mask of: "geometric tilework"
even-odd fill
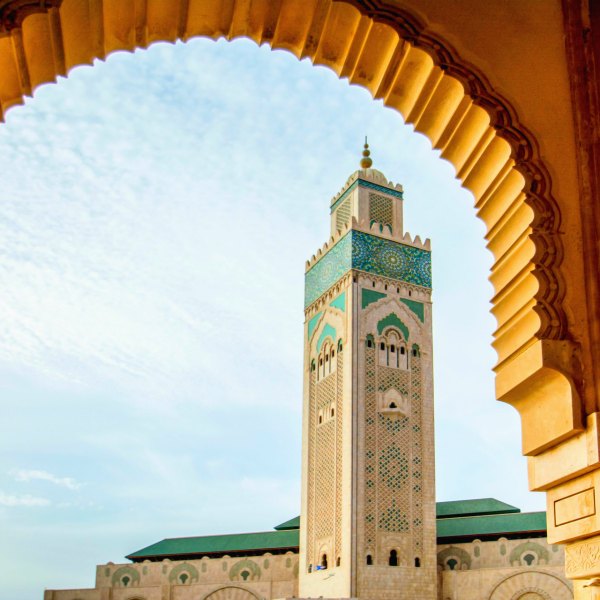
[[[405,298],[399,299],[413,312],[415,313],[421,322],[424,322],[424,307],[423,303]]]
[[[330,303],[330,306],[338,309],[342,311],[343,312],[345,312],[346,308],[346,292],[344,291],[335,299]]]
[[[431,253],[426,250],[388,240],[352,229],[342,238],[317,262],[310,268],[305,277],[305,307],[311,304],[315,301],[350,270],[354,269],[398,280],[428,288],[431,288]]]
[[[323,313],[322,312],[318,312],[317,314],[312,317],[308,323],[308,328],[307,335],[309,341],[312,338],[312,334],[318,323]]]
[[[388,197],[373,193],[369,193],[369,219],[370,223],[376,222],[382,225],[387,225],[391,227],[393,224],[393,200]]]
[[[376,302],[381,299],[387,297],[387,294],[383,293],[367,288],[362,288],[361,293],[361,308],[364,309],[370,304]]]

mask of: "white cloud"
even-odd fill
[[[10,472],[16,481],[27,482],[38,480],[51,482],[56,485],[64,487],[71,490],[77,490],[81,487],[81,483],[79,483],[71,477],[59,477],[46,471],[40,470],[15,470]]]
[[[27,494],[25,495],[11,495],[0,492],[0,506],[13,507],[17,507],[21,506],[28,507],[34,507],[49,506],[51,503],[47,498],[35,497]]]

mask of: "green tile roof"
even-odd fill
[[[516,534],[542,534],[546,532],[546,511],[539,512],[503,514],[462,517],[438,519],[436,524],[438,543],[450,540],[457,541],[462,538],[473,539],[477,538],[509,536]]]
[[[479,538],[484,539],[489,537],[543,535],[546,531],[546,512],[521,513],[518,508],[491,498],[473,500],[442,502],[436,503],[438,543],[446,543]],[[300,517],[298,516],[276,526],[274,531],[251,533],[177,538],[168,538],[128,555],[127,558],[136,561],[152,559],[232,554],[241,555],[254,553],[297,551],[299,544],[299,533]]]
[[[282,530],[299,529],[300,525],[300,516],[297,516],[274,527],[275,530]]]
[[[455,501],[436,502],[436,517],[440,519],[452,517],[463,517],[475,515],[486,515],[512,513],[519,513],[520,509],[516,507],[492,498],[485,498],[481,499],[475,499]]]
[[[156,557],[223,554],[235,552],[265,551],[288,549],[297,549],[299,544],[299,529],[293,530],[273,531],[253,533],[174,538],[168,538],[133,553],[125,557],[132,560]]]

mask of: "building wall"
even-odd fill
[[[436,597],[434,466],[431,306],[428,290],[397,281],[360,274],[357,279],[360,309],[358,322],[358,382],[357,499],[357,596],[361,598],[414,598],[431,599]],[[390,566],[391,555],[398,566]]]
[[[438,545],[438,600],[568,600],[573,598],[572,584],[564,577],[564,551],[561,546],[549,545],[545,538],[510,540],[503,538],[493,542],[484,542],[476,541],[464,544]]]
[[[44,600],[252,600],[298,596],[298,554],[289,552],[283,555],[266,554],[241,558],[226,557],[220,558],[207,558],[184,561],[172,561],[168,559],[158,562],[152,562],[99,565],[96,570],[96,589],[46,591]]]
[[[298,597],[298,554],[290,552],[284,555],[260,555],[244,558],[229,557],[183,561],[170,561],[98,565],[96,573],[96,585],[95,589],[46,591],[44,600],[273,600]],[[437,546],[437,600],[571,600],[573,596],[571,583],[564,577],[564,552],[562,547],[548,545],[545,538],[510,540],[502,538],[498,541],[443,545]],[[398,598],[399,585],[390,586],[390,597]],[[366,595],[362,600],[370,600]]]

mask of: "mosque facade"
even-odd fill
[[[546,543],[546,512],[527,513],[493,498],[435,503],[435,489],[431,295],[431,244],[403,231],[403,190],[374,168],[366,144],[360,169],[354,172],[330,204],[331,238],[305,265],[305,322],[301,515],[266,532],[166,539],[126,556],[128,563],[97,566],[95,588],[75,590],[46,590],[44,600],[266,600],[292,598],[383,600],[565,600],[573,598],[572,585],[564,576],[564,553],[561,547]]]

